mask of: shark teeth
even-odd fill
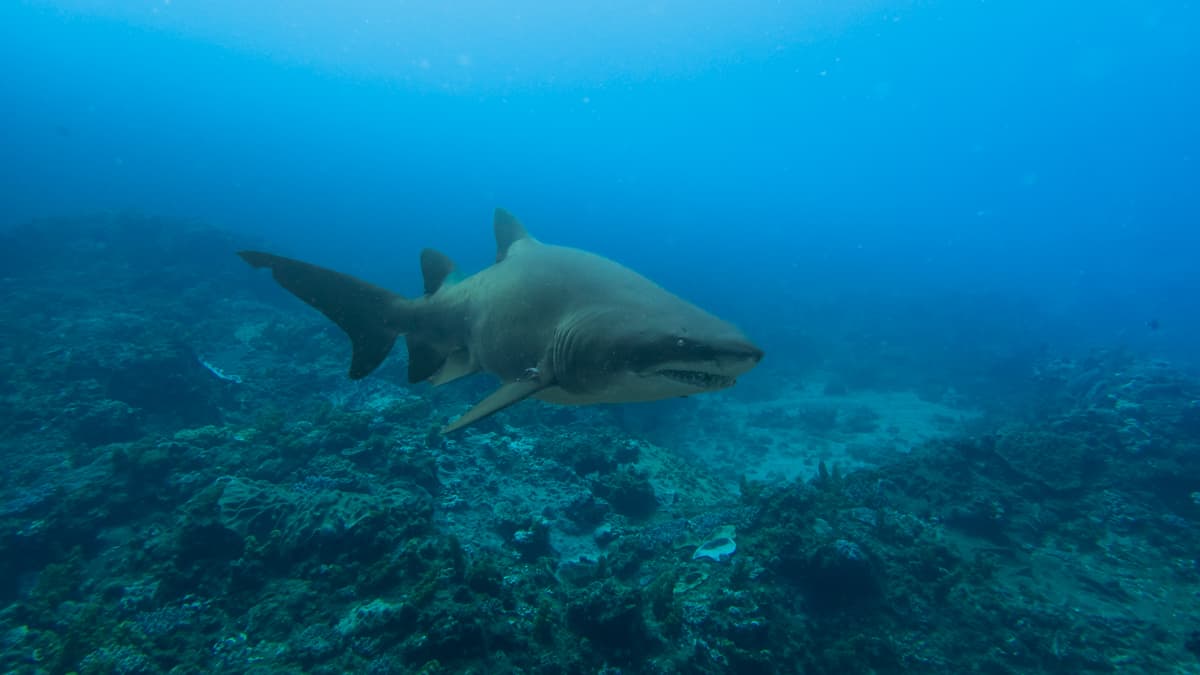
[[[686,384],[706,389],[721,388],[731,386],[734,382],[733,378],[700,371],[672,369],[657,370],[655,374]]]

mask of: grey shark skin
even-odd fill
[[[349,377],[364,378],[386,358],[398,336],[405,336],[409,353],[408,381],[442,384],[480,371],[495,374],[503,385],[441,431],[450,433],[530,396],[562,405],[646,401],[719,390],[733,385],[736,377],[752,369],[764,354],[736,327],[675,296],[644,277],[608,259],[581,250],[544,244],[529,236],[524,227],[507,211],[496,209],[494,224],[498,250],[496,264],[458,282],[453,279],[454,265],[445,255],[428,248],[420,255],[426,295],[412,300],[336,271],[262,252],[242,251],[238,255],[255,268],[269,268],[278,283],[340,326],[352,340],[353,354]]]

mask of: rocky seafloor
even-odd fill
[[[1198,672],[1200,666],[1200,380],[1173,365],[1116,349],[1036,358],[1000,404],[973,390],[914,391],[840,376],[835,363],[799,382],[765,362],[743,388],[680,403],[578,410],[527,402],[448,439],[435,430],[493,386],[485,377],[438,389],[405,386],[403,349],[362,383],[345,380],[348,346],[338,330],[243,266],[231,253],[246,242],[211,228],[127,214],[38,222],[0,234],[0,454],[0,670],[22,673],[442,673],[899,673]]]

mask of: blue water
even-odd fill
[[[487,265],[493,255],[488,216],[497,204],[517,213],[538,237],[607,254],[746,326],[782,361],[808,321],[811,302],[860,303],[869,312],[917,301],[958,308],[957,319],[987,321],[997,299],[1019,306],[996,321],[1038,323],[1038,339],[1080,345],[1128,345],[1180,361],[1194,361],[1200,279],[1194,263],[1200,242],[1200,92],[1195,37],[1200,11],[1193,3],[888,2],[816,3],[609,2],[601,3],[488,2],[446,3],[139,2],[65,1],[0,4],[0,85],[4,112],[0,129],[0,224],[120,208],[204,222],[263,238],[276,250],[337,267],[411,293],[419,287],[416,253],[424,245],[444,249],[469,270]]]
[[[1200,265],[1200,3],[1170,1],[612,0],[0,0],[0,605],[0,671],[23,673],[291,672],[1194,673],[1200,653]],[[668,401],[574,408],[523,401],[454,435],[436,431],[489,395],[496,378],[480,375],[437,387],[407,383],[404,340],[370,378],[348,381],[349,341],[337,327],[233,255],[244,247],[300,258],[412,295],[422,292],[418,252],[435,246],[470,273],[494,261],[492,209],[506,207],[540,240],[598,251],[743,328],[767,356],[732,389]]]

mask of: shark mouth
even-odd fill
[[[672,369],[655,370],[655,374],[685,384],[703,389],[717,389],[732,386],[735,382],[734,378],[700,371]]]

